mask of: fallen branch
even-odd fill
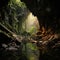
[[[19,41],[17,42],[22,42],[20,41],[21,39],[20,35],[18,38],[18,34],[17,36],[14,32],[11,31],[6,27],[2,24],[0,22],[0,26],[2,26],[2,28],[3,28],[9,32],[12,37],[10,38],[14,38],[12,39]],[[1,29],[1,33],[2,31],[4,35],[5,34],[7,37],[8,35],[8,33],[6,33],[3,31]]]

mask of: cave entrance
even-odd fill
[[[39,19],[30,12],[27,17],[23,24],[22,25],[24,26],[22,26],[25,31],[32,34],[36,33],[39,29],[40,28],[38,20]]]

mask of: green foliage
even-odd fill
[[[27,48],[27,54],[28,60],[38,60],[39,56],[39,52],[37,47],[36,44],[28,43],[26,44]]]
[[[35,30],[37,29],[33,26],[32,26],[29,31],[29,33],[33,34],[33,33],[37,32]]]
[[[25,3],[24,3],[19,0],[10,0],[9,4],[12,5],[13,5],[13,4],[18,6],[24,8],[26,7]]]
[[[28,47],[32,50],[36,50],[37,48],[34,44],[28,43],[27,46],[30,46]]]
[[[22,24],[24,20],[25,16],[26,18],[27,9],[24,3],[23,3],[19,0],[10,0],[10,1],[5,9],[3,7],[3,9],[2,13],[4,14],[4,17],[2,17],[3,20],[0,19],[2,24],[4,24],[7,28],[11,30],[17,34],[21,34],[20,33],[22,29]],[[2,14],[1,15],[3,16]]]

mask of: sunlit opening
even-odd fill
[[[23,25],[23,29],[24,27],[26,31],[30,33],[36,33],[38,31],[39,27],[39,23],[37,17],[35,16],[31,13],[29,13],[29,16],[28,14],[27,18],[24,23],[26,24]]]

